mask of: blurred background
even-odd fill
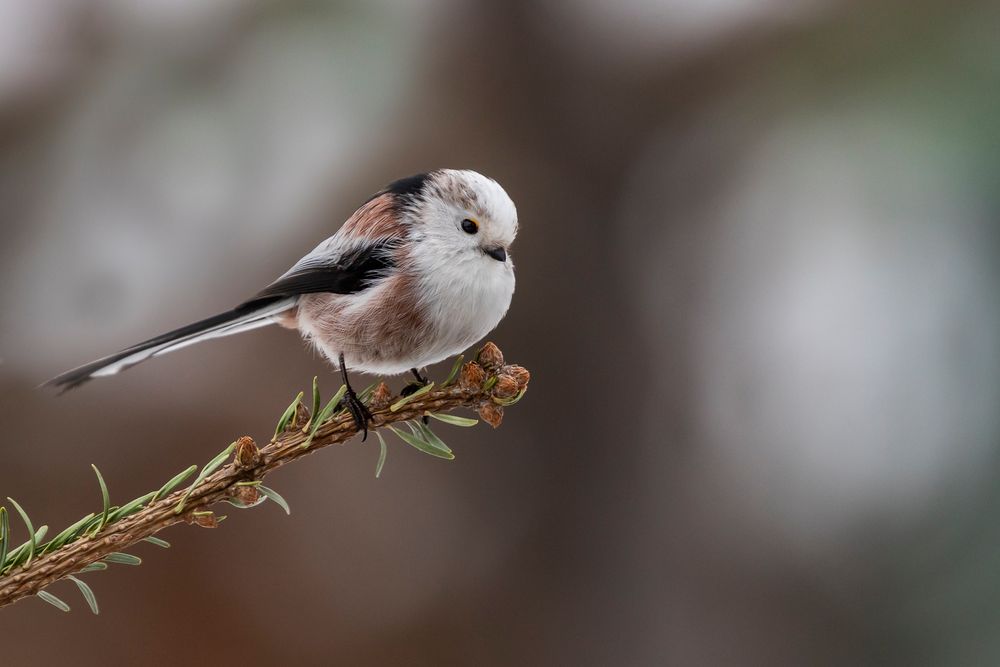
[[[180,526],[162,533],[174,548],[136,547],[144,565],[88,575],[103,612],[92,617],[69,582],[51,588],[76,608],[66,615],[33,598],[0,610],[4,664],[45,666],[72,654],[77,664],[624,665],[943,665],[1000,663],[1000,194],[1000,9],[995,2],[800,0],[494,0],[488,1],[0,0],[0,496],[14,496],[36,520],[58,529],[100,505],[90,463],[99,465],[117,502],[142,494],[245,433],[265,441],[285,404],[318,373],[329,392],[339,384],[333,371],[289,332],[275,328],[191,348],[58,398],[35,386],[58,372],[243,301],[334,230],[371,193],[394,178],[442,166],[475,168],[500,180],[518,205],[522,231],[514,247],[518,284],[511,312],[490,338],[534,375],[530,391],[499,429],[437,429],[458,455],[446,463],[393,441],[381,480],[372,442],[327,450],[268,478],[293,506],[290,518],[273,505],[237,512],[215,532]]]

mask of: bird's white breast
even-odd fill
[[[432,267],[421,267],[421,306],[429,328],[437,334],[429,338],[429,349],[424,351],[426,358],[424,365],[440,361],[465,349],[494,329],[506,313],[510,305],[515,285],[512,262],[501,263],[491,259],[474,256],[463,260],[452,259]]]

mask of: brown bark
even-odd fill
[[[231,460],[199,483],[188,496],[180,513],[176,509],[187,490],[186,485],[133,514],[105,527],[93,536],[83,537],[40,557],[0,578],[0,607],[10,604],[23,597],[37,593],[49,585],[174,524],[184,522],[210,527],[215,525],[214,515],[204,513],[212,506],[227,499],[253,500],[247,497],[249,487],[238,483],[262,480],[269,472],[330,445],[343,444],[359,432],[346,410],[320,427],[307,447],[303,447],[310,435],[301,428],[308,417],[304,408],[296,420],[274,441],[260,449],[247,435],[237,441]],[[460,382],[417,397],[393,413],[389,405],[371,405],[374,421],[369,430],[376,430],[388,424],[420,418],[427,413],[444,413],[463,407],[478,409],[493,405],[497,397],[490,382],[469,388],[468,383]]]

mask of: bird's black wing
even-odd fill
[[[311,293],[353,294],[364,290],[375,281],[384,276],[394,267],[393,252],[398,246],[398,242],[393,240],[383,240],[351,250],[331,261],[315,258],[303,262],[263,290],[246,303],[266,302],[275,298],[290,297]]]

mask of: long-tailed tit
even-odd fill
[[[394,375],[411,370],[420,382],[425,382],[418,369],[456,354],[483,337],[499,323],[509,307],[515,285],[514,270],[508,251],[517,231],[517,212],[511,199],[497,182],[473,171],[444,169],[397,180],[365,202],[338,230],[257,295],[228,311],[161,335],[62,374],[46,383],[68,390],[96,377],[110,376],[143,361],[208,339],[226,336],[275,323],[297,330],[340,369],[348,389],[344,403],[366,435],[370,413],[357,397],[347,380],[347,370]]]

